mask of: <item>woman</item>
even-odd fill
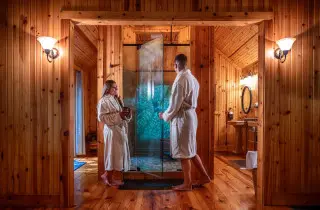
[[[114,186],[124,184],[121,182],[113,179],[113,171],[128,171],[130,167],[130,157],[128,141],[127,132],[127,122],[129,122],[131,118],[131,114],[130,110],[125,111],[123,108],[123,103],[118,96],[118,90],[116,82],[112,80],[107,80],[104,85],[102,92],[102,98],[99,100],[97,108],[99,122],[104,123],[104,151],[105,169],[105,173],[101,177],[105,183],[110,186]]]

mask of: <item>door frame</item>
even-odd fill
[[[173,25],[192,25],[213,26],[218,24],[222,24],[232,26],[236,26],[250,22],[255,23],[259,25],[258,57],[259,72],[258,70],[259,80],[258,86],[259,100],[258,116],[259,122],[259,130],[258,137],[259,141],[258,148],[258,161],[259,167],[257,171],[257,208],[262,209],[264,205],[264,198],[263,194],[264,182],[264,178],[263,174],[264,168],[263,162],[264,158],[264,140],[265,132],[264,128],[265,122],[264,108],[263,104],[265,96],[264,83],[264,73],[266,69],[265,59],[267,43],[265,39],[266,27],[266,22],[270,22],[273,18],[273,12],[251,12],[250,14],[241,12],[215,13],[216,16],[203,19],[191,20],[182,14],[180,18],[176,19],[171,19],[170,14],[165,17],[162,15],[158,17],[155,15],[150,19],[148,13],[146,13],[146,19],[141,18],[141,12],[133,12],[134,16],[129,16],[124,19],[123,12],[116,14],[113,12],[99,11],[91,12],[88,16],[80,16],[89,12],[87,11],[61,11],[61,38],[60,45],[64,51],[64,55],[62,56],[60,65],[61,69],[61,96],[62,127],[61,131],[62,149],[62,183],[63,195],[61,195],[61,201],[63,206],[70,207],[74,205],[74,183],[73,162],[73,152],[74,124],[74,102],[75,92],[74,85],[75,81],[71,74],[73,71],[73,61],[74,25],[73,21],[83,21],[87,24],[96,25],[100,22],[101,26],[101,16],[93,15],[99,13],[107,14],[111,13],[115,16],[106,16],[104,24],[115,25]],[[200,13],[195,12],[191,12],[191,17],[197,13],[201,18],[205,12]],[[98,65],[97,73],[103,71],[103,67]],[[180,16],[174,14],[173,17]],[[213,155],[213,150],[209,153]]]

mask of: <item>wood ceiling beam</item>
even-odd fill
[[[265,20],[269,20],[273,18],[273,12],[186,12],[123,12],[99,11],[76,11],[62,10],[60,14],[61,19],[71,19],[79,24],[88,25],[240,25],[244,25],[256,23]]]

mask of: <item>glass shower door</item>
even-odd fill
[[[136,115],[136,146],[135,150],[136,154],[133,161],[137,164],[138,169],[143,172],[163,172],[163,162],[162,158],[163,152],[163,145],[161,141],[164,136],[164,122],[158,117],[158,113],[163,111],[164,107],[163,106],[164,91],[163,86],[163,38],[161,37],[144,44],[138,50],[138,79],[136,99],[136,106],[137,110]]]

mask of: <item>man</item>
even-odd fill
[[[177,75],[173,84],[169,107],[164,113],[159,113],[159,117],[165,121],[170,121],[170,131],[171,149],[172,157],[181,160],[182,169],[184,174],[184,184],[176,186],[172,189],[180,191],[192,190],[192,185],[202,185],[210,182],[210,178],[205,169],[200,158],[196,153],[196,134],[198,122],[195,110],[197,106],[197,100],[199,92],[199,84],[196,78],[192,74],[190,70],[186,68],[187,58],[184,54],[180,54],[175,57],[174,66]],[[196,183],[192,183],[191,178],[191,160],[201,174],[201,179]]]

